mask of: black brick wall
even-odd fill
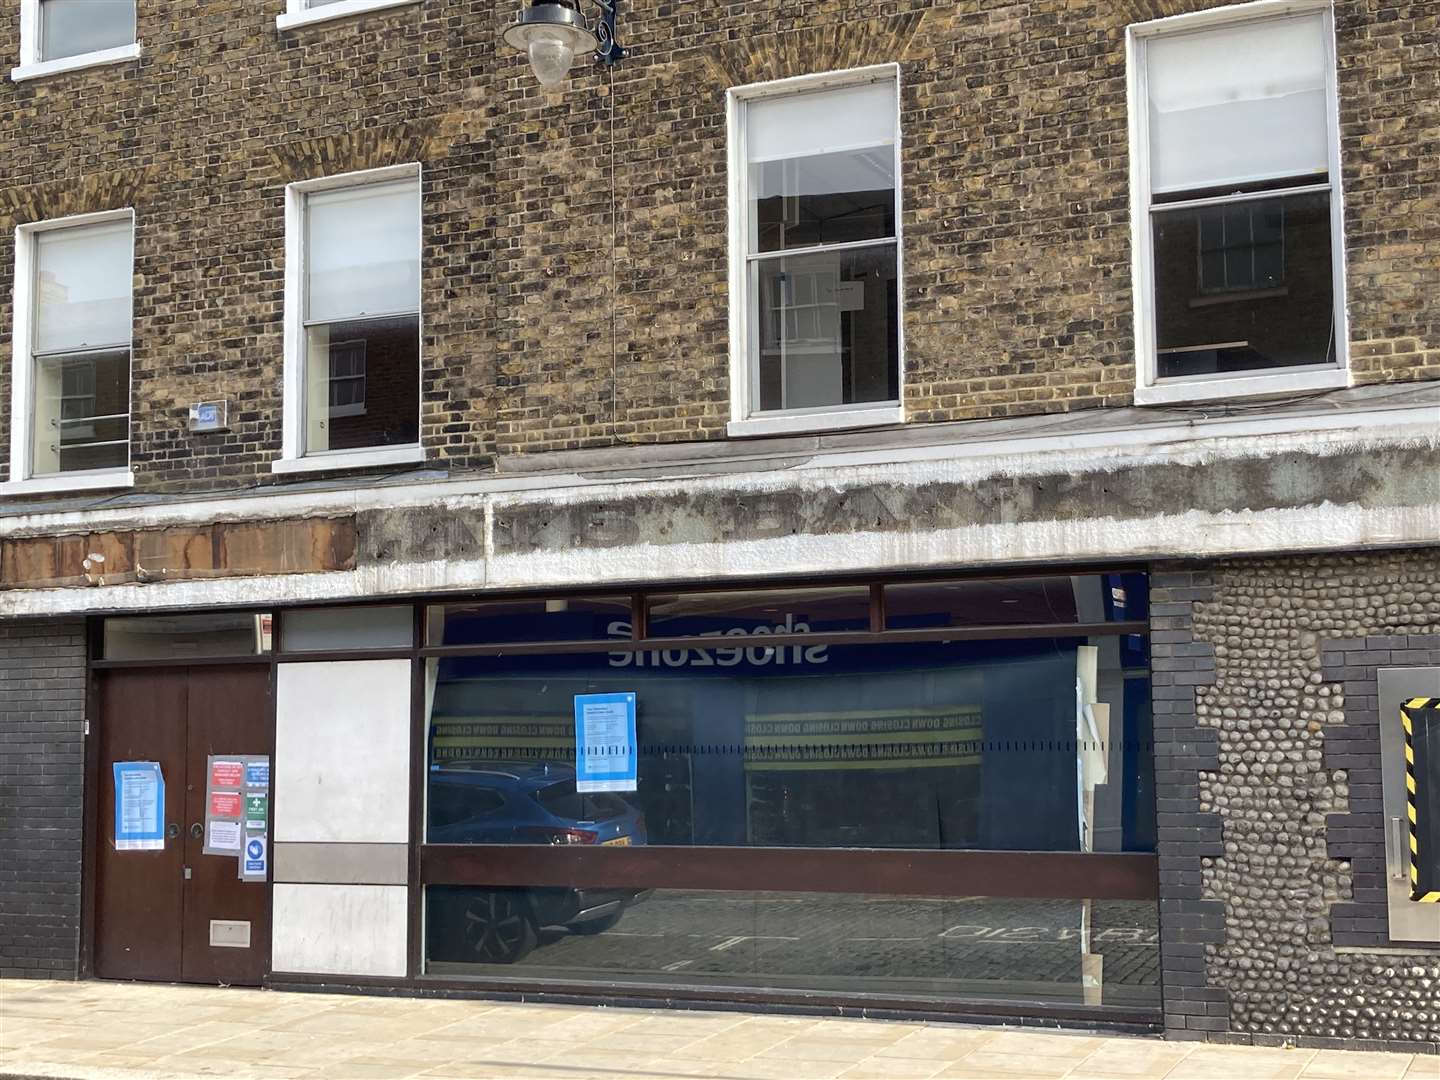
[[[1325,730],[1324,761],[1326,768],[1346,771],[1349,783],[1348,812],[1329,815],[1326,822],[1327,849],[1331,857],[1350,860],[1352,868],[1352,900],[1331,906],[1332,941],[1339,947],[1390,947],[1386,894],[1377,669],[1388,667],[1420,667],[1440,665],[1440,635],[1400,635],[1323,639],[1320,645],[1321,672],[1325,681],[1344,684],[1344,723]]]
[[[1200,810],[1199,772],[1218,770],[1217,732],[1197,726],[1195,687],[1215,682],[1215,647],[1193,639],[1193,604],[1211,599],[1213,590],[1209,573],[1200,568],[1166,567],[1152,573],[1150,599],[1153,701],[1155,738],[1162,981],[1165,1030],[1168,1038],[1207,1040],[1229,1029],[1229,993],[1208,983],[1207,948],[1225,941],[1225,910],[1222,901],[1202,898],[1202,859],[1223,854],[1220,817]]]
[[[80,927],[84,772],[85,642],[83,621],[0,623],[0,977],[73,978],[77,973]]]

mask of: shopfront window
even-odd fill
[[[190,615],[181,614],[106,618],[103,623],[99,660],[173,660],[177,659],[263,656],[272,652],[273,616],[269,613],[219,612]]]
[[[631,603],[629,597],[555,597],[550,598],[492,601],[431,607],[427,618],[426,643],[432,646],[444,646],[573,641],[603,641],[611,638],[631,636]]]
[[[755,987],[838,995],[864,994],[908,1000],[977,996],[1137,1007],[1159,1002],[1158,916],[1154,902],[883,896],[836,893],[664,890],[642,893],[547,889],[477,890],[442,886],[429,889],[427,909],[429,973],[463,976],[487,968],[530,979],[615,981],[634,980],[672,986]]]
[[[1100,941],[1126,948],[1109,959],[1112,973],[1127,972],[1105,1004],[1150,1000],[1155,991],[1154,903],[1131,899],[1049,899],[912,895],[902,879],[831,884],[812,897],[747,870],[746,853],[778,848],[812,852],[1129,853],[1154,849],[1153,773],[1144,575],[1094,574],[986,582],[939,582],[646,596],[640,637],[618,599],[522,605],[432,608],[428,644],[446,651],[426,658],[427,843],[434,850],[486,845],[481,861],[493,871],[513,849],[521,867],[472,886],[438,879],[426,891],[426,960],[430,973],[584,978],[628,977],[818,989],[843,983],[855,992],[1006,996],[1022,992],[1099,1004]],[[606,849],[706,848],[735,866],[733,891],[600,881],[523,876],[536,848],[595,854],[588,867],[622,866]],[[598,695],[633,701],[635,778],[618,790],[591,790],[577,773],[577,702]]]
[[[465,788],[478,800],[504,797],[507,809],[461,826],[429,827],[431,843],[548,843],[563,842],[1080,851],[1082,826],[1093,831],[1092,850],[1145,849],[1150,780],[1136,775],[1125,792],[1125,747],[1149,740],[1148,681],[1126,676],[1117,639],[1062,638],[883,645],[769,645],[748,626],[747,633],[685,648],[580,654],[452,657],[430,662],[435,675],[428,756],[431,790]],[[638,790],[609,795],[626,813],[606,815],[598,805],[567,807],[556,793],[575,790],[575,696],[637,693]],[[1077,765],[1104,793],[1084,823],[1077,810]],[[1089,664],[1106,700],[1078,709],[1076,681]],[[578,831],[594,833],[582,841],[548,839]]]

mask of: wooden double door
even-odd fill
[[[241,882],[236,856],[203,855],[207,757],[211,755],[272,755],[273,726],[268,665],[106,670],[99,675],[99,781],[94,950],[95,973],[102,978],[258,986],[270,965],[270,887],[268,882]],[[165,789],[163,850],[116,850],[114,762],[151,761],[160,763]]]

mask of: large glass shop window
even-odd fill
[[[1079,627],[1148,617],[1143,575],[1057,576],[1019,581],[887,585],[885,626],[906,638],[849,643],[834,638],[871,628],[868,587],[650,596],[645,611],[648,636],[670,647],[604,648],[632,641],[631,610],[623,597],[432,608],[427,624],[428,645],[531,644],[508,654],[428,659],[428,844],[970,849],[1069,852],[1152,851],[1154,826],[1148,650],[1144,635],[1089,635]],[[1149,1006],[1159,1001],[1156,908],[1149,900],[1019,900],[996,897],[766,892],[762,882],[736,880],[735,891],[434,885],[426,890],[426,969],[428,973],[792,988],[875,994],[1000,998]],[[638,767],[634,790],[583,790],[576,773],[576,696],[634,694]],[[1045,627],[1045,635],[968,640],[976,626]],[[769,645],[777,633],[802,640]],[[926,630],[941,640],[912,640]]]
[[[1153,844],[1148,663],[1143,637],[1071,636],[866,644],[765,644],[775,633],[802,636],[866,629],[869,591],[863,587],[762,594],[685,594],[651,597],[647,617],[653,638],[694,638],[688,647],[453,657],[428,660],[429,844],[582,843],[1080,851],[1150,850]],[[1091,576],[1020,582],[891,586],[890,625],[905,630],[968,625],[1095,623],[1144,617],[1144,582]],[[473,644],[501,632],[514,641],[631,639],[628,607],[617,598],[448,608],[431,614],[429,644]],[[576,696],[634,693],[639,770],[635,791],[576,792]]]

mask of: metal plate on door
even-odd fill
[[[210,947],[241,948],[249,948],[251,944],[251,925],[250,921],[210,920]]]

